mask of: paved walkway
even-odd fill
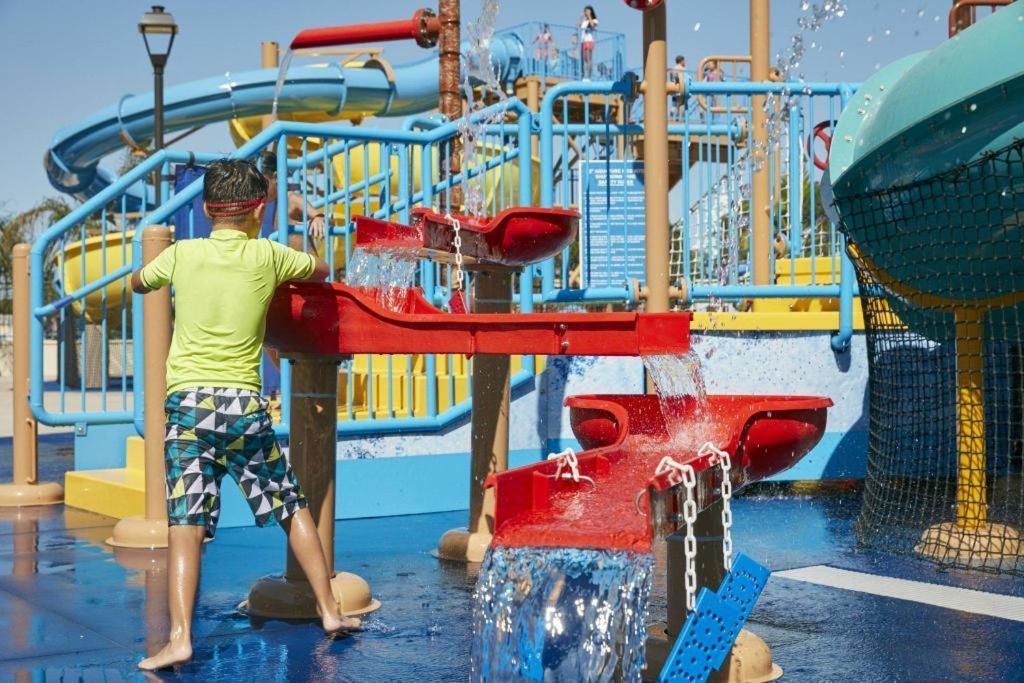
[[[84,402],[80,391],[66,390],[64,397],[64,410],[69,412],[85,410],[91,412],[98,412],[104,409],[104,399],[103,392],[96,390],[89,390],[85,392]],[[12,378],[8,376],[0,377],[0,438],[9,437],[13,434],[13,403]],[[130,390],[123,399],[120,389],[109,389],[105,398],[105,409],[113,411],[130,410],[132,405],[132,395]],[[61,392],[56,382],[47,382],[44,403],[48,410],[59,411],[61,404]],[[48,434],[74,431],[72,426],[50,426],[39,423],[39,434]]]

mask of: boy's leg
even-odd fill
[[[361,623],[358,618],[342,616],[332,590],[323,548],[314,522],[307,508],[302,508],[290,516],[281,520],[281,525],[287,535],[289,546],[299,563],[314,593],[324,629],[329,632],[358,627]]]
[[[191,627],[200,568],[200,555],[205,533],[205,526],[188,526],[174,525],[169,528],[169,539],[168,596],[171,625],[169,642],[161,651],[139,663],[139,668],[149,670],[161,669],[190,660],[192,656]]]

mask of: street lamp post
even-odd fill
[[[154,5],[149,12],[145,13],[138,26],[140,32],[143,36],[154,74],[154,151],[160,151],[164,145],[163,79],[164,71],[178,28],[171,14],[164,11],[163,5]],[[161,189],[162,182],[161,173],[158,168],[154,185],[155,193],[155,203],[158,207],[162,202]]]

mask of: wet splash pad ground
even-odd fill
[[[851,551],[859,493],[814,496],[780,495],[761,488],[736,500],[735,546],[776,571],[749,621],[749,628],[771,644],[775,658],[791,681],[883,680],[1012,680],[1024,665],[1024,622],[782,578],[777,573],[788,569],[822,566],[983,591],[1002,604],[1024,596],[1024,587],[1016,580],[969,572],[936,572],[930,565],[876,553]],[[439,534],[466,517],[460,512],[339,522],[336,540],[339,563],[359,570],[371,582],[384,607],[367,621],[367,632],[334,642],[324,640],[314,625],[269,621],[256,625],[234,610],[253,581],[280,566],[280,532],[275,529],[221,529],[217,541],[206,548],[196,632],[196,662],[166,680],[237,680],[442,681],[465,680],[469,674],[475,577],[461,566],[440,563],[429,554]],[[107,518],[57,508],[47,509],[42,519],[0,517],[0,534],[8,539],[0,556],[0,631],[18,636],[0,640],[0,681],[14,678],[19,672],[38,680],[131,680],[148,641],[162,638],[164,606],[162,574],[149,581],[151,604],[147,607],[147,576],[141,569],[124,568],[102,543],[114,523]],[[654,583],[648,620],[664,617],[664,587]],[[9,440],[0,440],[0,449],[9,448]]]

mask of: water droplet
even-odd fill
[[[802,11],[806,11],[810,8],[810,4],[807,0],[803,0],[801,3],[800,7]]]
[[[852,142],[853,140],[852,136],[848,135],[847,135],[843,137],[846,142]]]
[[[889,29],[885,29],[884,33],[886,36],[890,36],[891,34],[891,30]]]
[[[701,23],[699,22],[697,22],[694,26],[693,30],[695,31],[699,31],[701,27]]]
[[[874,68],[876,71],[880,69],[881,64],[880,63],[876,63],[874,66]]]
[[[963,126],[961,130],[961,134],[966,134],[967,130],[967,126]]]
[[[935,15],[933,19],[933,21],[938,22],[942,19],[941,18],[939,15]]]
[[[973,112],[977,110],[977,108],[978,108],[976,103],[972,103],[969,108],[970,111]]]
[[[925,13],[924,9],[919,9],[917,12],[917,17],[919,18],[923,18],[925,14]]]
[[[873,37],[872,35],[868,35],[866,39],[866,42],[870,43],[873,42]]]

